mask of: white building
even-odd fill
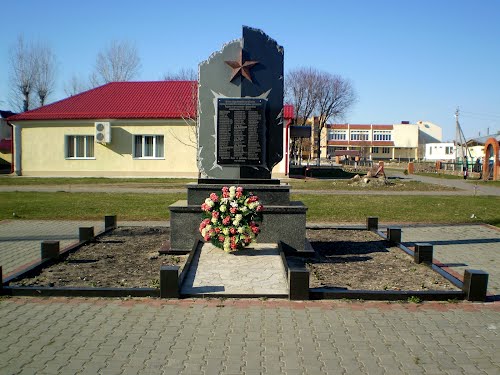
[[[454,161],[456,156],[456,147],[453,142],[448,142],[444,143],[427,143],[425,146],[425,160],[430,161],[435,161],[439,160],[446,161]]]

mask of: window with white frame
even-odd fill
[[[382,150],[382,154],[389,154],[390,152],[390,148],[388,147],[383,147]]]
[[[453,153],[453,147],[451,146],[446,146],[445,149],[445,154],[448,155],[452,155]]]
[[[379,153],[379,147],[372,147],[372,153],[377,154]]]
[[[367,130],[351,130],[350,135],[350,140],[353,141],[365,141],[369,140],[369,131]]]
[[[373,133],[373,140],[376,141],[391,141],[392,139],[392,135],[390,130],[374,130]]]
[[[68,159],[94,159],[94,136],[90,135],[66,135],[66,153],[65,157]]]
[[[331,130],[329,133],[329,140],[345,140],[347,139],[346,130]]]
[[[134,135],[134,148],[133,152],[134,158],[141,159],[164,159],[164,135]]]

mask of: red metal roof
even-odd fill
[[[154,119],[169,119],[185,117],[195,117],[197,104],[197,81],[152,81],[150,82],[112,82],[42,107],[9,117],[8,121],[35,120],[86,119],[137,119],[141,118]]]

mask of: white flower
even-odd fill
[[[237,208],[238,207],[238,203],[235,201],[231,201],[230,203],[231,207],[236,207]]]
[[[238,227],[237,231],[239,232],[237,233],[243,234],[244,232],[244,228],[242,227]]]
[[[221,213],[222,212],[226,212],[227,207],[225,206],[227,205],[222,204],[219,209]]]
[[[227,204],[228,203],[230,199],[228,198],[222,198],[221,201],[222,204]]]
[[[204,229],[206,229],[206,231],[210,231],[208,230],[212,229],[212,227],[209,223]]]
[[[213,217],[212,216],[211,222],[214,224],[216,224],[218,220],[217,218]]]
[[[240,214],[236,214],[235,217],[235,219],[239,221],[242,220],[243,216]]]
[[[205,237],[207,229],[206,231],[206,227],[202,229],[201,234],[204,238]]]
[[[212,207],[214,206],[214,202],[209,198],[208,197],[205,201],[205,202],[208,206]]]
[[[244,213],[248,211],[248,208],[246,206],[243,206],[239,207],[240,211],[242,211]]]
[[[225,229],[224,227],[222,231],[225,236],[228,236],[230,232],[229,228],[226,227]]]
[[[231,186],[229,189],[230,194],[235,194],[236,192],[236,188],[235,186]]]
[[[236,220],[232,220],[234,221],[232,222],[234,226],[239,226],[240,220],[234,219]]]

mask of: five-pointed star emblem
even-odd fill
[[[231,81],[239,74],[240,74],[245,78],[251,82],[253,83],[250,73],[250,69],[255,65],[259,63],[258,61],[245,61],[243,64],[243,50],[241,50],[240,53],[240,57],[239,61],[225,61],[225,63],[229,65],[232,69],[230,80]]]

